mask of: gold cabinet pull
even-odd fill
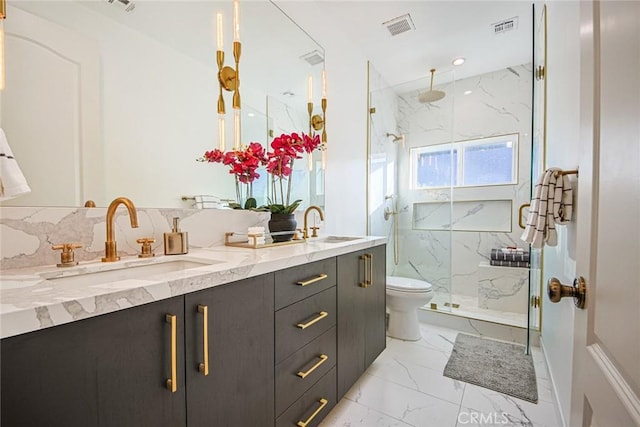
[[[173,393],[177,391],[177,324],[177,316],[172,314],[166,314],[165,318],[167,322],[171,324],[171,378],[166,380],[166,385],[167,389]]]
[[[198,368],[199,372],[206,376],[209,374],[209,361],[208,338],[208,305],[197,305],[197,311],[203,314],[203,362],[198,364]]]
[[[367,254],[369,258],[369,280],[368,284],[369,286],[373,285],[373,253],[369,253],[371,254]]]
[[[314,324],[324,318],[328,316],[328,312],[324,311],[321,311],[318,316],[306,323],[298,323],[296,326],[301,329],[305,329],[310,326]]]
[[[312,284],[325,279],[329,276],[328,275],[324,273],[323,273],[314,278],[304,281],[298,281],[297,284],[304,287],[305,286]]]
[[[529,205],[531,204],[527,203],[525,204],[524,204],[519,207],[518,220],[518,224],[521,229],[525,229],[526,227],[524,223],[523,222],[523,212],[525,208],[531,206]]]
[[[306,421],[298,421],[297,426],[300,427],[306,427],[318,414],[328,403],[328,400],[322,397],[319,401],[320,405]]]
[[[328,356],[324,354],[319,355],[320,361],[318,361],[318,362],[305,372],[299,371],[296,375],[303,379],[313,372],[315,370],[325,362],[328,360]]]

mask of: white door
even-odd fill
[[[585,146],[581,152],[577,207],[578,225],[576,274],[584,276],[588,284],[587,308],[575,311],[574,338],[574,359],[571,426],[640,426],[640,36],[640,1],[585,1],[581,6],[581,142]]]
[[[79,34],[47,20],[9,5],[4,25],[6,36],[6,86],[0,97],[1,110],[0,121],[14,155],[32,190],[30,194],[2,203],[8,205],[82,206],[87,197],[103,204],[104,184],[102,139],[100,125],[100,67],[99,46]]]

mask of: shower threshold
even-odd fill
[[[430,303],[421,308],[428,311],[450,314],[461,317],[486,321],[511,326],[527,328],[527,314],[491,309],[479,308],[478,299],[470,296],[452,294],[436,294]]]

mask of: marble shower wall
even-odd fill
[[[431,104],[422,104],[416,99],[420,90],[412,90],[401,95],[398,100],[399,110],[398,127],[406,136],[407,148],[401,151],[398,160],[401,260],[396,270],[401,275],[428,280],[437,289],[446,290],[450,287],[455,299],[455,294],[477,297],[486,308],[500,307],[500,299],[510,303],[502,309],[527,311],[527,288],[526,269],[510,269],[503,267],[479,267],[488,262],[491,248],[506,246],[528,247],[519,238],[521,231],[517,224],[518,207],[530,200],[531,124],[532,104],[531,83],[531,64],[524,64],[461,80],[455,80],[453,73],[441,73],[436,79],[436,89],[446,92],[445,99]],[[489,186],[425,190],[410,190],[409,148],[469,140],[512,133],[519,133],[518,162],[518,180],[516,185]],[[433,202],[466,201],[469,206],[465,221],[473,223],[474,213],[483,213],[484,201],[512,199],[510,216],[511,232],[465,231],[439,231],[414,229],[414,203]]]
[[[80,249],[76,249],[76,260],[80,262],[100,259],[104,254],[104,243],[106,239],[106,208],[0,207],[0,269],[7,269],[56,264],[60,258],[59,251],[53,251],[50,246],[63,243],[79,243],[84,246]],[[139,228],[131,228],[127,211],[121,206],[116,214],[114,227],[118,251],[121,256],[135,256],[139,251],[140,245],[135,240],[144,237],[153,237],[157,241],[152,245],[157,256],[163,254],[163,233],[171,230],[172,217],[181,217],[180,230],[188,232],[189,247],[205,247],[224,244],[224,233],[229,231],[246,232],[249,226],[266,226],[269,219],[269,213],[212,209],[206,210],[182,209],[159,209],[143,208],[137,209]]]

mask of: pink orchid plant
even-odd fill
[[[320,136],[311,136],[304,134],[290,133],[274,138],[271,144],[272,151],[266,152],[260,143],[254,142],[250,143],[246,148],[224,152],[218,149],[205,152],[203,157],[196,160],[203,162],[220,163],[229,166],[229,173],[234,175],[236,186],[236,196],[240,202],[244,196],[245,201],[244,205],[240,203],[230,203],[229,206],[235,209],[249,209],[279,213],[292,214],[300,204],[302,200],[290,201],[294,160],[302,158],[303,153],[310,154],[320,146]],[[261,166],[266,166],[267,171],[271,176],[271,191],[273,198],[267,206],[257,207],[256,201],[252,196],[252,182],[260,176],[256,170]],[[246,184],[244,194],[240,188],[240,184]]]
[[[272,194],[274,198],[268,207],[270,212],[277,213],[292,214],[303,200],[290,201],[291,190],[292,186],[292,176],[294,160],[302,158],[302,153],[310,154],[320,146],[320,139],[317,135],[312,137],[303,133],[300,135],[296,133],[290,134],[283,134],[275,138],[271,143],[271,147],[273,151],[267,153],[268,161],[267,166],[267,170],[271,176]],[[286,180],[286,193],[284,191]]]

